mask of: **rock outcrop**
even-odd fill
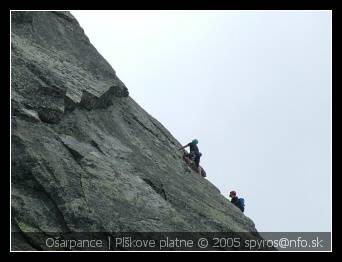
[[[194,173],[182,160],[182,153],[178,150],[179,142],[155,119],[146,112],[131,98],[125,85],[117,76],[113,69],[91,44],[75,18],[68,12],[17,12],[12,12],[11,53],[11,104],[12,116],[11,179],[12,231],[22,232],[20,236],[12,238],[12,249],[43,249],[30,240],[26,232],[168,232],[172,231],[185,232],[249,232],[258,236],[253,222],[222,196],[217,188],[207,180]]]

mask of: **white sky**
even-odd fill
[[[233,188],[246,202],[245,214],[254,221],[259,231],[331,231],[332,117],[332,11],[139,11],[72,11],[92,43],[111,65],[128,88],[131,97],[160,122],[184,145],[197,137],[202,155],[201,164],[207,172],[207,179],[217,186],[226,197]]]

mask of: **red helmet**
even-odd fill
[[[232,196],[236,196],[236,191],[230,191],[230,196],[229,194],[230,198]]]

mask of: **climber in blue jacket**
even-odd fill
[[[244,199],[242,198],[238,198],[236,192],[237,191],[230,191],[230,193],[229,197],[231,197],[231,203],[232,203],[236,206],[243,212],[244,212]]]
[[[199,166],[201,154],[197,145],[198,144],[198,140],[197,139],[193,139],[191,142],[184,146],[183,146],[178,150],[182,150],[186,148],[186,147],[190,147],[190,152],[188,155],[187,152],[184,156],[184,158],[189,165],[190,163],[190,159],[193,160],[197,169],[198,174],[201,175],[201,167]]]

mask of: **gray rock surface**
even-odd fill
[[[93,47],[75,18],[68,12],[12,12],[12,51],[11,92],[12,124],[11,178],[12,230],[22,232],[21,237],[12,239],[12,248],[24,250],[39,249],[29,237],[27,232],[119,232],[126,231],[163,232],[176,231],[213,232],[220,231],[251,232],[257,236],[254,223],[227,200],[212,183],[198,175],[185,164],[178,148],[180,144],[160,123],[146,112],[129,96],[127,88],[104,58]]]

